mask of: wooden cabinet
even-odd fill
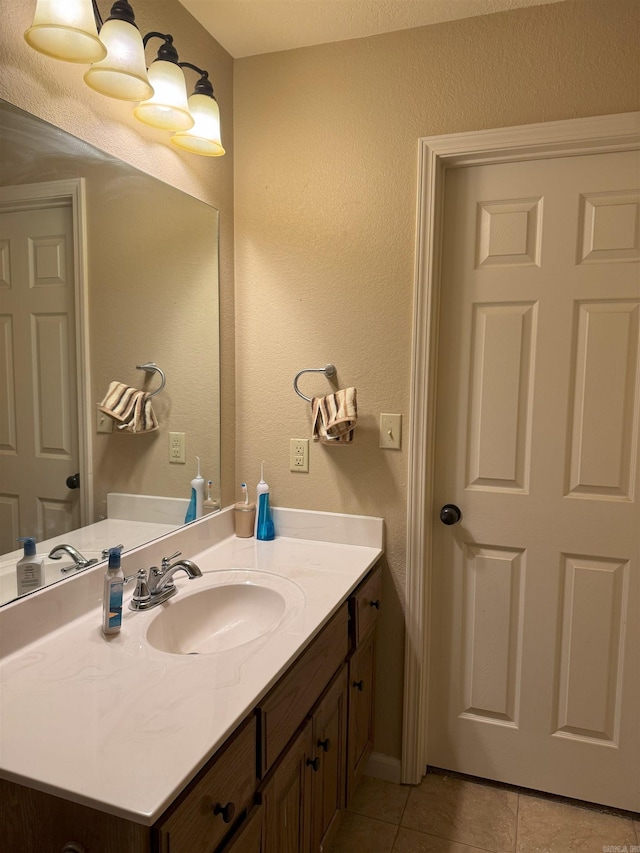
[[[339,824],[340,812],[345,806],[345,796],[347,741],[347,666],[343,665],[317,706],[312,719],[313,765],[311,803],[312,814],[311,831],[311,849],[315,852],[327,847]]]
[[[261,806],[257,806],[249,815],[244,823],[227,843],[221,853],[262,853],[262,844],[264,817],[264,810]]]
[[[0,806],[2,811],[0,847],[18,853],[61,853],[70,842],[93,853],[318,853],[328,845],[340,819],[340,812],[351,796],[372,751],[375,629],[380,603],[380,569],[371,572],[252,712],[154,826],[150,828],[0,779]]]
[[[374,680],[375,650],[375,632],[371,631],[367,638],[355,650],[349,662],[349,686],[347,779],[346,802],[349,802],[365,769],[366,763],[373,749]]]
[[[251,804],[256,783],[256,717],[251,717],[235,732],[216,756],[215,763],[201,775],[171,808],[167,817],[163,817],[156,828],[159,852],[164,853],[210,853],[222,840],[236,822],[241,819],[244,810]]]
[[[348,665],[348,740],[346,782],[346,803],[348,804],[356,789],[373,749],[374,721],[375,659],[376,625],[381,606],[382,582],[382,570],[378,565],[361,583],[349,599],[352,649]]]

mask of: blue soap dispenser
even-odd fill
[[[266,541],[275,539],[275,530],[272,518],[269,500],[269,486],[264,480],[264,460],[261,465],[261,479],[257,486],[258,510],[258,517],[256,527],[256,539]]]

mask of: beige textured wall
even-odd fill
[[[23,33],[31,23],[35,3],[0,0],[0,97],[32,113],[148,173],[216,207],[220,212],[220,275],[222,406],[222,478],[224,503],[233,498],[235,441],[234,424],[235,395],[233,245],[233,62],[229,54],[196,22],[176,0],[135,0],[136,21],[142,34],[152,29],[172,33],[181,57],[210,71],[221,111],[222,137],[227,154],[220,158],[202,158],[180,151],[169,142],[168,134],[145,127],[132,117],[132,105],[100,96],[88,88],[81,79],[85,67],[48,59],[31,50],[23,39]],[[175,342],[166,326],[156,329],[153,360],[170,371]],[[110,464],[129,471],[131,446],[122,444],[110,452]],[[130,339],[139,328],[140,318],[134,315],[124,315],[119,330],[120,337]],[[206,425],[196,418],[190,431],[199,433],[191,448],[206,440]],[[194,379],[197,383],[197,372],[208,368],[196,357]],[[184,473],[186,486],[193,475],[191,464]],[[176,323],[175,335],[179,333],[180,323]],[[139,479],[129,483],[134,489]],[[103,11],[109,4],[100,4]]]
[[[235,62],[237,446],[236,476],[255,486],[263,458],[274,504],[384,516],[387,527],[387,602],[382,618],[378,658],[376,750],[399,757],[401,740],[406,513],[407,442],[400,453],[378,449],[377,423],[380,412],[399,412],[408,418],[418,138],[431,135],[640,109],[638,58],[640,6],[635,0],[570,0],[560,3],[369,38],[249,58]],[[319,367],[330,361],[337,365],[339,386],[357,386],[360,418],[355,445],[343,449],[312,446],[309,475],[288,472],[288,439],[311,434],[308,407],[291,389],[292,376],[303,367]],[[301,384],[308,396],[330,389],[325,378],[306,375]]]

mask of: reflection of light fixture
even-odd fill
[[[172,141],[179,147],[190,152],[210,156],[219,156],[225,153],[221,143],[219,110],[207,72],[187,62],[180,62],[171,36],[153,31],[141,38],[135,23],[134,12],[128,0],[114,0],[109,17],[103,24],[96,0],[36,0],[36,9],[32,26],[25,32],[25,39],[30,46],[45,55],[72,62],[92,64],[83,76],[87,85],[99,93],[118,99],[140,102],[133,113],[142,122],[157,128],[175,132]],[[146,72],[144,53],[148,40],[153,37],[164,39],[156,58]],[[186,84],[181,67],[190,67],[201,75],[191,97],[187,100]]]
[[[51,57],[71,62],[88,63],[99,61],[106,56],[106,49],[99,39],[91,0],[38,0],[32,26],[25,32],[25,39],[30,46],[39,52]]]
[[[190,152],[208,156],[222,156],[225,152],[221,142],[219,107],[214,95],[214,89],[208,78],[207,72],[190,63],[180,62],[180,67],[188,67],[201,75],[194,88],[194,92],[188,99],[189,110],[195,121],[194,126],[187,130],[177,132],[171,137],[171,141],[179,147]]]
[[[144,52],[143,40],[136,26],[133,10],[127,0],[117,0],[112,7],[110,16],[100,29],[100,40],[107,49],[107,56],[95,64],[85,73],[84,80],[90,87],[102,94],[121,100],[138,101],[151,97],[153,90],[148,80]]]
[[[184,74],[178,64],[178,55],[173,43],[173,36],[151,31],[144,38],[145,48],[150,37],[158,37],[164,39],[156,58],[149,68],[148,74],[154,93],[149,99],[142,102],[134,110],[134,115],[142,122],[156,128],[175,131],[186,130],[193,126],[194,120],[189,112]]]

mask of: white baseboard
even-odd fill
[[[398,784],[401,782],[401,764],[400,759],[384,754],[373,752],[370,757],[365,768],[365,775]]]

